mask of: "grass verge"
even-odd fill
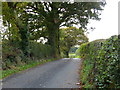
[[[74,53],[69,53],[69,57],[71,58],[75,58],[76,54]]]
[[[4,70],[0,70],[1,75],[0,73],[0,79],[3,79],[13,74],[26,70],[30,68],[35,67],[42,64],[56,60],[59,60],[57,59],[53,58],[55,59],[50,59],[38,61],[31,61],[28,63],[27,64],[25,63],[17,66],[12,69]]]
[[[91,81],[89,81],[89,78],[92,78],[90,74],[89,76],[89,72],[92,72],[93,66],[93,64],[89,62],[91,61],[89,60],[82,60],[81,71],[80,72],[80,76],[81,86],[85,88],[92,88]]]

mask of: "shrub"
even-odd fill
[[[106,40],[106,41],[101,48],[100,52],[99,50],[99,55],[97,56],[98,62],[97,61],[99,70],[98,72],[99,74],[100,75],[96,76],[96,81],[98,86],[102,88],[118,88],[120,85],[120,81],[119,83],[120,77],[120,66],[118,64],[120,61],[118,57],[118,52],[119,50],[117,49],[120,49],[118,38],[117,36],[112,36],[112,37]]]
[[[98,53],[97,51],[101,49],[101,46],[105,40],[97,40],[95,41],[82,44],[78,50],[76,51],[77,57],[79,54],[81,59],[82,57],[83,61],[83,62],[81,74],[81,80],[84,85],[85,83],[85,87],[89,88],[93,86],[92,84],[94,81],[95,74],[97,69],[96,67],[96,63],[97,59],[96,58],[98,57],[95,57],[99,54]]]
[[[36,59],[48,58],[51,57],[52,50],[50,46],[48,45],[36,42],[31,42],[30,45],[30,56],[35,58]]]
[[[3,40],[2,43],[2,68],[4,69],[11,68],[11,66],[15,66],[20,62],[21,62],[23,56],[24,56],[23,52],[19,49],[17,42],[16,45],[14,42],[6,40]]]
[[[4,70],[8,69],[12,69],[12,68],[22,64],[31,62],[33,60],[38,60],[51,57],[51,54],[52,50],[50,46],[48,45],[43,44],[35,42],[31,42],[30,41],[28,50],[29,52],[29,56],[24,54],[22,50],[20,49],[19,45],[20,44],[16,42],[18,41],[3,40],[2,43],[2,69]]]
[[[88,51],[87,50],[87,44],[89,43],[85,43],[83,44],[77,49],[76,53],[76,57],[80,56],[80,58],[84,58],[85,56],[83,55],[87,55]]]
[[[117,78],[120,78],[120,66],[118,65],[119,61],[118,56],[118,52],[120,49],[119,43],[118,39],[119,40],[117,36],[112,36],[112,37],[106,40],[96,40],[92,42],[88,43],[86,43],[80,46],[80,48],[76,51],[77,55],[81,55],[80,56],[83,60],[83,62],[81,74],[81,80],[84,85],[84,87],[91,87],[96,88],[94,87],[101,88],[116,88],[120,87],[119,79]]]

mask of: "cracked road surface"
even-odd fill
[[[77,58],[64,58],[62,59],[50,62],[47,63],[30,69],[26,70],[16,74],[9,76],[11,77],[5,78],[2,82],[2,88],[77,88],[80,86],[75,84],[79,82],[79,71],[81,60]]]

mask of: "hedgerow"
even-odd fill
[[[52,53],[52,49],[51,49],[50,45],[48,45],[36,42],[31,42],[30,45],[30,53],[31,57],[34,57],[36,59],[49,58],[53,55],[50,54]]]
[[[77,50],[76,54],[81,56],[80,57],[84,60],[83,61],[81,73],[81,80],[83,87],[88,88],[119,88],[120,86],[119,77],[120,79],[120,66],[118,64],[120,60],[119,61],[118,54],[119,49],[120,51],[119,45],[119,41],[118,36],[112,36],[112,37],[106,40],[97,40],[92,42],[86,43],[80,46],[81,47]]]
[[[52,58],[51,55],[52,50],[50,46],[48,45],[36,42],[33,41],[29,43],[29,49],[28,47],[29,55],[30,56],[26,56],[20,48],[19,45],[19,43],[15,43],[11,41],[7,40],[3,40],[2,43],[2,69],[5,70],[9,69],[13,69],[17,66],[25,63],[28,63],[32,61],[38,60],[38,61],[42,59],[45,59]]]
[[[120,79],[120,66],[118,65],[120,61],[119,57],[118,56],[118,52],[120,48],[118,47],[120,47],[119,44],[119,40],[117,36],[112,36],[112,37],[106,40],[106,41],[101,48],[100,52],[99,50],[99,55],[97,56],[98,62],[97,61],[99,70],[98,73],[100,74],[96,76],[96,80],[98,87],[103,88],[120,88],[120,81],[119,83]]]

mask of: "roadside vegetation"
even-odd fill
[[[77,47],[75,47],[75,45],[79,45],[83,43],[88,42],[88,39],[84,33],[86,33],[81,29],[79,29],[75,27],[66,27],[68,28],[64,28],[60,29],[60,46],[61,56],[63,57],[67,57],[68,59],[70,53],[70,57],[71,55],[73,57],[75,54],[75,50],[76,52]]]
[[[119,56],[119,49],[120,51],[119,42],[120,42],[117,35],[115,36],[113,36],[108,39],[104,40],[97,40],[90,42],[82,44],[78,50],[76,51],[76,55],[82,58],[82,65],[80,74],[81,82],[82,87],[87,88],[120,88],[120,72],[120,68],[119,64],[120,60],[118,54]]]
[[[1,75],[3,76],[0,76],[0,80],[1,78],[5,78],[9,76],[10,75],[15,74],[13,73],[18,73],[24,70],[26,70],[37,66],[42,64],[56,60],[58,59],[56,58],[52,59],[46,59],[33,61],[29,61],[29,63],[22,63],[21,61],[21,64],[17,64],[16,66],[13,65],[10,69],[4,70],[3,70]]]
[[[18,44],[14,44],[10,41],[6,40],[4,40],[2,44],[3,48],[2,49],[2,68],[3,70],[1,78],[3,78],[12,74],[26,69],[42,64],[44,64],[44,63],[52,61],[56,59],[56,60],[60,58],[61,57],[55,58],[51,57],[51,53],[52,51],[49,45],[45,45],[41,43],[35,42],[30,42],[29,47],[29,56],[24,55],[24,54],[21,49],[16,45]]]
[[[96,3],[88,2],[90,3],[86,2],[81,3],[77,2],[72,3],[70,2],[2,2],[2,14],[0,15],[2,19],[1,19],[3,26],[1,27],[3,27],[0,32],[2,39],[2,68],[3,76],[1,77],[5,77],[13,73],[18,72],[37,65],[57,59],[64,57],[68,57],[69,56],[69,52],[71,48],[72,47],[78,44],[80,44],[79,45],[83,43],[88,42],[88,39],[84,33],[85,33],[87,25],[88,24],[90,19],[93,20],[100,20],[99,16],[105,5],[105,2],[94,2]],[[79,25],[81,27],[76,28],[75,25]]]
[[[112,36],[111,38],[104,40],[96,40],[92,42],[88,42],[88,39],[85,34],[87,30],[87,25],[90,20],[100,20],[99,16],[104,7],[107,2],[73,2],[75,3],[67,2],[2,2],[2,14],[0,13],[1,20],[3,25],[0,33],[2,38],[2,42],[0,40],[0,45],[2,44],[2,71],[1,69],[2,74],[1,78],[6,77],[14,73],[31,68],[44,63],[66,57],[75,58],[73,57],[82,58],[82,66],[80,74],[81,82],[82,87],[87,88],[120,88],[120,66],[118,65],[120,61],[118,56],[119,54],[120,48],[118,36]],[[80,48],[76,47],[76,45],[80,45]],[[76,56],[74,55],[76,50]],[[80,27],[73,27],[78,26]]]

